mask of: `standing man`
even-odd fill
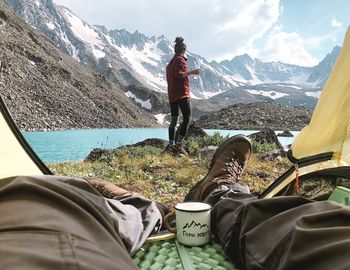
[[[189,127],[191,114],[190,95],[190,85],[188,75],[199,75],[200,71],[199,69],[190,70],[187,64],[186,51],[186,46],[182,37],[177,37],[175,41],[175,48],[174,46],[175,55],[166,68],[166,72],[168,87],[168,94],[171,112],[171,122],[169,128],[169,147],[172,147],[175,143],[175,148],[179,154],[187,154],[183,147],[183,142]],[[175,128],[177,124],[179,115],[179,108],[181,111],[183,120],[178,129],[178,134],[175,139]]]

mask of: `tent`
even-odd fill
[[[24,138],[14,122],[2,98],[0,96],[0,140],[1,144],[0,151],[0,179],[3,178],[18,175],[35,175],[52,174],[52,173],[31,148]]]
[[[305,127],[295,139],[288,154],[289,158],[295,165],[285,172],[262,193],[260,198],[269,198],[281,194],[282,191],[296,179],[297,174],[300,176],[320,173],[330,175],[343,176],[349,179],[350,173],[350,128],[349,124],[350,120],[348,116],[350,113],[350,77],[347,72],[350,70],[350,32],[349,28],[346,35],[343,47],[317,104],[309,125]],[[0,140],[1,144],[0,153],[0,178],[16,175],[27,175],[52,174],[50,171],[30,147],[23,137],[13,121],[2,99],[0,97]]]
[[[298,136],[295,139],[288,153],[288,157],[295,165],[278,178],[275,182],[262,193],[261,198],[269,198],[277,195],[293,181],[296,179],[297,171],[299,176],[314,173],[320,173],[330,175],[342,176],[346,178],[350,176],[350,110],[350,78],[349,74],[350,66],[350,28],[348,28],[343,47],[319,99],[311,119],[309,125],[302,129]]]

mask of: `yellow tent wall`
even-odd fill
[[[327,152],[334,152],[333,160],[337,161],[339,166],[350,165],[350,129],[349,125],[350,119],[350,32],[349,28],[346,35],[343,47],[334,66],[329,78],[322,92],[309,125],[303,129],[293,142],[292,147],[293,156],[297,159],[299,159]]]
[[[0,179],[11,176],[22,175],[35,175],[52,174],[48,168],[46,167],[29,146],[14,123],[1,98],[0,101]]]
[[[350,77],[350,28],[348,28],[344,43],[341,51],[318,101],[309,125],[302,129],[298,136],[295,139],[291,147],[290,158],[292,161],[299,165],[298,170],[299,176],[327,170],[340,169],[348,171],[350,164]],[[281,191],[296,178],[296,170],[292,167],[273,183],[261,194],[260,198],[270,198],[276,195]]]

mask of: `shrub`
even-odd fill
[[[117,157],[120,157],[126,155],[130,158],[134,158],[138,157],[141,158],[150,155],[158,155],[164,150],[151,146],[145,146],[143,147],[123,147],[113,150],[113,155]]]
[[[218,146],[227,139],[228,139],[228,136],[224,137],[221,136],[219,132],[215,132],[213,135],[209,136],[210,135],[203,137],[198,137],[190,138],[187,142],[188,150],[190,155],[195,156],[198,154],[199,149],[210,145],[214,146]]]
[[[253,139],[251,139],[252,143],[252,149],[253,153],[261,153],[268,152],[272,151],[276,149],[276,146],[273,142],[272,144],[266,143],[261,143]]]

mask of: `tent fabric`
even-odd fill
[[[294,141],[291,148],[293,155],[297,160],[306,157],[328,152],[334,152],[332,160],[340,166],[346,166],[350,165],[350,100],[350,78],[349,74],[350,66],[350,27],[346,35],[343,47],[319,99],[309,125],[302,129],[300,133]]]
[[[2,178],[19,175],[34,175],[53,174],[45,165],[35,153],[26,141],[19,130],[16,126],[2,98],[0,96],[0,140],[1,144],[0,151],[0,179]]]
[[[293,142],[289,154],[289,158],[294,164],[299,165],[297,169],[293,167],[280,177],[273,183],[261,194],[260,198],[270,198],[277,195],[289,184],[296,178],[296,173],[300,176],[306,175],[315,172],[333,170],[347,171],[350,164],[350,96],[350,77],[348,73],[350,69],[350,26],[347,31],[342,49],[333,68],[329,78],[322,92],[310,121],[309,125],[302,129]]]

